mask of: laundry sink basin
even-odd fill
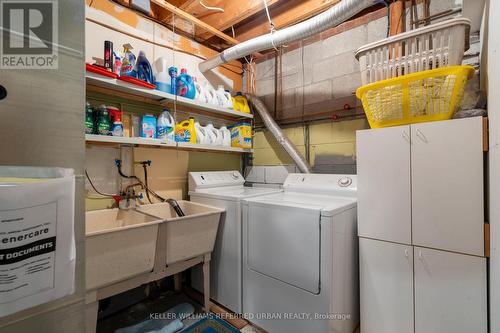
[[[172,207],[167,203],[162,203],[139,206],[138,210],[147,214],[161,218],[164,222],[160,224],[160,234],[157,255],[161,256],[164,265],[168,265],[195,257],[213,251],[214,246],[220,219],[225,210],[223,209],[187,201],[180,200],[178,203],[186,216],[182,217],[178,217]]]
[[[134,210],[107,209],[103,210],[91,211],[86,212],[86,282],[87,290],[92,290],[151,271],[153,269],[156,250],[159,224],[163,220]]]

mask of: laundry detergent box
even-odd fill
[[[252,126],[248,123],[239,123],[232,126],[228,127],[231,133],[231,147],[248,148],[252,148]]]

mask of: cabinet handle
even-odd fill
[[[416,133],[417,137],[418,137],[425,143],[429,142],[428,141],[424,134],[418,129],[416,129]]]
[[[404,139],[409,143],[411,143],[410,138],[408,134],[409,133],[405,133],[407,132],[403,130],[401,134]]]
[[[418,254],[419,260],[423,261],[423,255],[421,250],[419,250],[419,256]]]
[[[405,257],[408,258],[409,257],[409,253],[408,249],[405,249]]]

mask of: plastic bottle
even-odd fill
[[[113,54],[114,54],[113,71],[116,75],[121,75],[121,71],[123,63],[122,60],[122,55],[120,52],[116,51],[114,51]]]
[[[232,97],[233,101],[233,108],[234,110],[246,113],[250,113],[250,108],[248,104],[248,102],[245,96],[243,96],[241,92],[237,92],[235,96]]]
[[[231,133],[229,129],[228,130],[226,126],[222,126],[219,131],[220,131],[222,138],[222,146],[227,147],[231,147]]]
[[[171,89],[170,93],[174,95],[178,94],[177,93],[177,77],[178,71],[176,67],[170,67],[168,71],[169,75],[171,78]]]
[[[169,74],[167,66],[167,59],[163,57],[161,57],[156,60],[155,64],[156,74],[156,82],[155,82],[157,91],[158,90],[167,93],[171,93],[171,86]]]
[[[176,88],[177,95],[191,99],[194,99],[196,94],[196,88],[194,82],[192,78],[188,73],[187,75],[187,70],[184,68],[181,69],[181,74],[177,77],[176,82],[177,87]]]
[[[136,68],[137,78],[148,83],[153,84],[155,83],[153,72],[151,65],[143,51],[140,51],[137,60],[136,64]]]
[[[175,135],[174,130],[175,126],[175,122],[174,118],[166,108],[160,115],[157,120],[157,138],[164,140],[168,142],[175,142]]]
[[[108,110],[105,105],[101,105],[98,109],[98,117],[96,126],[97,128],[97,134],[104,135],[111,135],[111,123],[109,114]]]
[[[175,140],[178,142],[187,142],[193,144],[197,143],[196,142],[196,132],[194,124],[194,118],[191,117],[187,120],[185,120],[181,122],[176,125],[175,136]]]
[[[208,98],[204,85],[200,84],[195,76],[194,78],[193,76],[194,85],[196,90],[195,99],[196,100],[204,103],[208,103]]]
[[[221,85],[219,85],[217,91],[216,89],[216,94],[218,102],[218,106],[222,108],[232,108],[232,99],[230,93],[227,91],[223,89],[225,88]]]
[[[85,133],[88,134],[93,134],[95,133],[95,129],[94,118],[93,109],[89,102],[86,103],[85,123]]]
[[[199,124],[199,122],[195,122],[194,127],[195,125],[196,137],[196,142],[199,144],[209,144],[209,139],[207,135],[204,127]]]
[[[207,98],[207,102],[212,105],[217,106],[219,106],[219,104],[216,92],[215,90],[210,84],[206,83],[205,83],[204,87]]]
[[[136,56],[130,51],[134,48],[129,44],[125,44],[123,45],[124,49],[122,63],[122,65],[120,73],[121,76],[126,76],[137,77],[137,74],[135,70]]]
[[[120,121],[114,121],[112,127],[112,135],[115,136],[119,137],[123,137],[123,123]]]
[[[141,137],[146,138],[156,138],[156,127],[157,121],[155,116],[150,114],[146,114],[142,117],[141,136]]]
[[[213,145],[222,145],[222,136],[220,130],[216,129],[213,125],[212,123],[208,123],[205,128],[207,134],[210,138],[210,144]]]

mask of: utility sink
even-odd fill
[[[163,220],[135,210],[106,209],[86,212],[86,282],[87,290],[92,290],[139,275],[143,273],[152,271],[155,259],[159,226]]]
[[[159,232],[160,232],[157,255],[165,262],[161,264],[168,265],[199,256],[213,251],[218,228],[221,216],[226,210],[214,207],[183,200],[179,200],[178,203],[186,216],[182,217],[178,217],[172,207],[167,203],[162,203],[138,206],[138,210],[153,216],[156,216],[164,221],[160,226]]]

